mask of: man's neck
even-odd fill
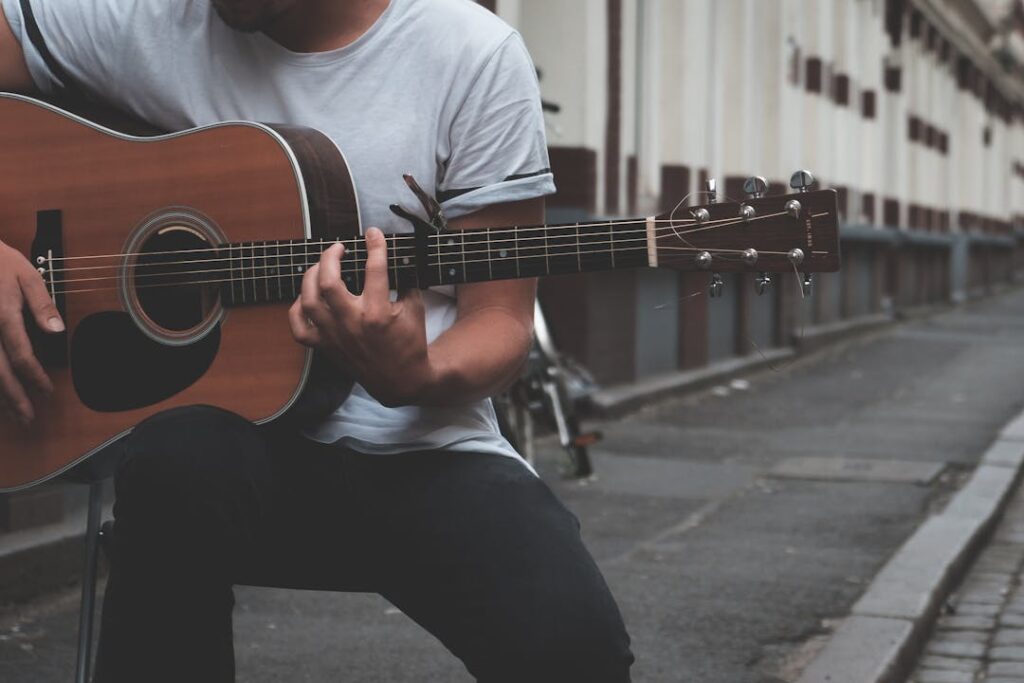
[[[320,52],[341,48],[354,42],[368,30],[387,8],[390,0],[305,0],[294,4],[291,8],[279,16],[271,25],[264,29],[264,33],[284,47],[295,52]]]

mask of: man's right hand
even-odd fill
[[[52,333],[62,332],[65,327],[40,275],[20,253],[0,242],[0,406],[25,425],[34,420],[35,412],[30,394],[38,399],[52,393],[53,385],[34,354],[25,326],[23,311],[27,307],[40,329]]]

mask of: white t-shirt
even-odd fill
[[[395,201],[423,213],[401,178],[411,172],[425,189],[434,188],[449,219],[492,204],[538,197],[555,191],[547,156],[539,93],[534,67],[518,33],[487,10],[468,0],[394,0],[366,33],[347,47],[320,53],[293,53],[261,33],[244,34],[226,27],[206,0],[32,0],[33,12],[47,47],[79,88],[169,131],[237,119],[315,127],[333,139],[344,153],[355,181],[364,228],[376,225],[386,232],[409,232],[412,228],[387,209]],[[431,449],[517,454],[500,435],[489,399],[458,407],[383,407],[359,385],[333,415],[306,435],[324,443],[338,443],[369,454]],[[61,85],[29,40],[18,0],[0,0],[10,25],[23,46],[32,77],[43,92],[52,92]],[[455,322],[456,312],[453,287],[425,291],[427,336],[432,341]]]

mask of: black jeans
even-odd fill
[[[165,412],[142,423],[123,444],[125,458],[116,477],[115,529],[111,573],[104,602],[96,681],[101,683],[226,682],[234,680],[232,632],[233,583],[379,593],[440,639],[481,682],[627,682],[633,657],[619,611],[595,563],[581,542],[577,520],[523,464],[503,456],[437,451],[375,457],[311,442],[296,434],[255,427],[238,416],[205,406]]]

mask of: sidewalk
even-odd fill
[[[996,433],[1024,406],[1024,291],[1016,291],[932,317],[902,324],[703,392],[663,401],[623,418],[592,425],[607,436],[594,453],[598,479],[585,484],[558,480],[553,471],[559,454],[549,443],[540,466],[546,479],[581,519],[586,539],[622,607],[638,659],[633,678],[638,682],[759,683],[796,680],[883,565],[932,511],[940,509],[972,472]],[[470,680],[463,667],[439,643],[377,596],[245,588],[237,590],[236,645],[239,681],[457,682]],[[12,683],[63,683],[71,679],[77,601],[70,590],[17,607],[0,608],[0,680]]]
[[[1007,508],[1003,520],[989,544],[979,556],[956,593],[949,602],[945,615],[941,617],[925,648],[925,654],[911,679],[912,683],[1024,683],[1024,524],[1024,490],[1019,490]]]

